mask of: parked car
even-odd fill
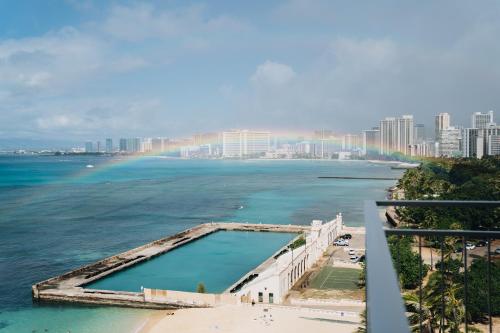
[[[476,246],[472,243],[468,243],[470,242],[466,243],[466,249],[468,250],[472,250],[476,248]]]
[[[478,241],[477,241],[475,245],[478,247],[483,247],[487,245],[488,243],[488,241],[484,240],[480,240]]]
[[[337,246],[348,246],[349,244],[347,240],[342,239],[339,239],[335,240],[333,244]]]
[[[495,254],[500,254],[500,248],[498,248],[495,250]]]
[[[347,239],[352,239],[352,235],[350,234],[345,234],[339,237],[342,237],[340,238]]]
[[[349,251],[349,255],[354,255],[355,254],[355,250],[351,249]]]
[[[359,257],[357,256],[351,256],[350,259],[352,263],[357,263],[359,261]]]

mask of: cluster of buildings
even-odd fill
[[[433,137],[427,138],[424,124],[414,124],[413,115],[406,115],[399,117],[389,117],[380,121],[380,126],[362,132],[363,148],[362,155],[383,156],[399,153],[409,156],[438,157],[475,157],[480,158],[486,155],[500,155],[500,126],[494,122],[494,111],[484,113],[476,112],[471,115],[471,127],[452,126],[450,113],[441,113],[435,116],[435,128]]]
[[[185,139],[172,139],[163,137],[149,138],[120,138],[116,145],[111,138],[96,142],[85,142],[85,153],[119,153],[126,154],[159,153],[186,158],[282,158],[354,159],[367,158],[373,159],[397,157],[400,155],[418,157],[475,157],[480,158],[485,155],[500,155],[500,126],[495,123],[493,110],[485,113],[477,112],[472,114],[470,127],[451,126],[451,116],[447,113],[441,113],[435,116],[435,124],[434,135],[428,136],[424,124],[415,123],[413,115],[405,115],[398,117],[387,117],[379,122],[378,126],[363,131],[359,134],[349,134],[339,135],[330,130],[318,130],[307,136],[284,137],[274,135],[268,131],[234,130],[217,133],[201,133]]]

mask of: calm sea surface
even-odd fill
[[[307,224],[313,219],[330,219],[342,211],[346,225],[362,226],[362,207],[364,199],[383,199],[386,188],[393,185],[395,181],[317,179],[318,176],[343,176],[398,177],[402,171],[392,170],[386,165],[367,162],[319,161],[223,161],[177,160],[151,157],[134,160],[105,157],[54,157],[0,156],[0,333],[37,332],[134,332],[144,321],[151,311],[103,307],[79,307],[64,305],[32,305],[30,286],[34,283],[80,266],[205,222],[216,221],[245,221],[258,223]],[[183,259],[192,257],[191,267],[204,260],[203,254],[214,256],[220,251],[221,262],[228,256],[212,242],[205,251],[197,250],[196,255],[190,252],[194,244],[184,250]],[[287,240],[251,238],[252,245],[258,248],[260,244],[272,244],[265,252],[253,253],[248,247],[242,255],[269,255]],[[246,266],[221,265],[235,276],[256,266],[255,262],[248,262]],[[212,282],[215,289],[223,288],[215,276],[205,273],[203,281],[209,289]],[[238,232],[232,237],[227,233],[221,241],[227,245],[238,241]],[[211,270],[221,273],[219,268]]]

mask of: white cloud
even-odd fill
[[[150,4],[144,3],[139,3],[129,6],[125,6],[117,5],[112,8],[109,16],[102,25],[103,31],[116,38],[129,41],[140,41],[145,39],[156,38],[162,39],[179,37],[186,38],[195,39],[194,34],[202,34],[210,32],[214,32],[233,33],[244,30],[249,29],[249,25],[235,18],[223,15],[208,19],[205,18],[205,6],[195,5],[169,10],[161,10]]]
[[[273,62],[268,60],[264,63],[258,66],[255,72],[251,78],[252,82],[257,85],[271,86],[276,85],[282,85],[287,83],[291,81],[296,75],[293,69],[289,66],[284,64]]]

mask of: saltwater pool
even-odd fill
[[[296,236],[296,234],[286,233],[230,231],[219,231],[205,237],[182,246],[145,262],[116,273],[90,284],[85,288],[121,291],[140,291],[142,287],[148,288],[187,291],[196,291],[197,285],[201,282],[205,285],[207,292],[218,293],[225,290],[245,274],[268,258],[276,251]]]

